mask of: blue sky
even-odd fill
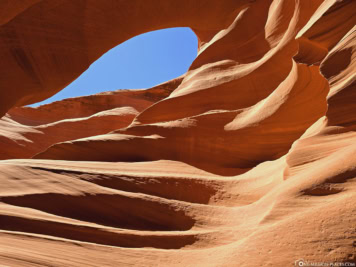
[[[90,66],[90,68],[68,86],[52,97],[42,102],[31,105],[32,106],[49,103],[66,98],[78,96],[89,95],[105,91],[110,91],[120,89],[129,89],[148,88],[177,77],[185,73],[197,55],[197,36],[188,28],[171,28],[147,33],[135,37],[117,46],[109,51]]]

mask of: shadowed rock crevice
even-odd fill
[[[64,217],[96,223],[102,225],[120,228],[137,230],[158,231],[181,231],[188,230],[193,226],[195,221],[184,213],[184,211],[168,203],[160,203],[156,200],[135,197],[116,194],[114,195],[92,195],[74,196],[55,194],[41,194],[1,198],[2,202],[13,205],[31,208]]]
[[[157,196],[162,198],[171,199],[193,203],[204,204],[208,204],[210,199],[217,193],[222,186],[221,184],[214,181],[190,178],[160,177],[148,178],[135,176],[110,174],[86,173],[79,171],[70,171],[58,169],[52,169],[36,167],[31,167],[35,170],[41,170],[47,172],[47,176],[53,173],[64,175],[70,175],[84,181],[89,181],[100,186],[127,192],[137,193],[141,193],[149,195]],[[191,194],[192,190],[194,192],[200,192],[197,194]]]
[[[80,225],[61,223],[50,221],[39,220],[10,216],[4,216],[0,215],[1,223],[0,223],[2,230],[30,233],[51,236],[73,240],[103,245],[130,248],[138,248],[151,247],[161,249],[178,249],[194,243],[198,238],[193,235],[163,235],[165,234],[157,235],[151,233],[143,235],[136,233],[123,233],[110,231],[110,229],[102,229]]]

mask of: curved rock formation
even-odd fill
[[[191,27],[198,35],[201,41],[206,41],[204,37],[200,32],[215,32],[226,26],[242,8],[247,6],[250,0],[224,0],[217,3],[185,0],[173,4],[169,1],[162,0],[156,1],[149,0],[143,5],[141,0],[127,1],[108,0],[102,3],[95,0],[85,0],[78,3],[68,0],[40,1],[35,4],[30,1],[22,1],[13,7],[14,13],[18,12],[15,17],[2,25],[0,30],[1,58],[0,69],[6,69],[7,75],[2,76],[0,80],[0,98],[2,102],[0,115],[2,115],[13,106],[20,106],[35,103],[45,99],[53,95],[71,82],[87,69],[91,63],[113,47],[139,34],[158,29],[181,26]],[[7,5],[14,6],[5,1],[0,8],[5,9]],[[214,15],[214,20],[210,19]]]
[[[356,262],[355,224],[356,220],[356,59],[356,0],[301,0],[133,1],[42,1],[9,2],[0,2],[0,8],[9,7],[9,11],[0,22],[1,62],[4,75],[0,77],[0,96],[2,117],[0,121],[0,142],[2,146],[0,168],[0,265],[17,266],[41,265],[68,266],[293,266],[296,261],[352,264]],[[147,90],[118,91],[60,101],[36,108],[20,107],[49,97],[67,85],[108,49],[136,35],[147,31],[174,26],[189,26],[195,31],[199,39],[199,54],[185,76]]]
[[[108,133],[108,132],[128,126],[139,113],[157,101],[166,97],[175,89],[182,80],[182,77],[180,77],[146,90],[122,90],[111,92],[107,92],[94,95],[67,99],[49,104],[40,106],[36,108],[28,107],[22,107],[11,109],[0,121],[1,126],[0,131],[0,142],[3,148],[0,152],[0,159],[21,158],[30,158],[46,149],[55,143],[81,138]]]

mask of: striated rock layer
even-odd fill
[[[356,263],[356,2],[352,0],[230,0],[208,1],[94,1],[0,1],[0,9],[9,9],[0,20],[1,63],[3,74],[0,78],[0,145],[0,265],[16,266],[293,266],[296,260],[330,263]],[[109,49],[134,36],[147,31],[176,26],[190,26],[199,38],[198,56],[184,76],[146,90],[124,90],[64,100],[35,108],[21,107],[49,97],[78,77],[89,65]]]
[[[36,154],[46,149],[50,146],[56,143],[95,135],[104,134],[113,130],[128,126],[139,113],[157,101],[166,97],[170,94],[174,87],[181,82],[182,78],[178,78],[146,90],[122,90],[111,92],[107,92],[91,96],[77,97],[40,106],[36,108],[28,107],[20,107],[12,109],[0,120],[0,142],[4,148],[0,153],[0,159],[21,158],[30,158]]]

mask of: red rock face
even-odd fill
[[[26,107],[20,107],[11,109],[6,116],[0,119],[1,128],[0,133],[0,141],[4,149],[0,153],[0,159],[26,158],[30,158],[57,143],[71,140],[103,134],[122,128],[129,126],[139,113],[154,103],[168,96],[174,88],[180,83],[183,78],[181,77],[146,90],[122,90],[111,92],[107,92],[90,96],[80,97],[68,99],[41,106],[36,108]]]
[[[0,90],[1,111],[0,130],[0,206],[0,265],[25,266],[32,264],[60,266],[291,266],[300,258],[308,262],[355,262],[356,180],[356,90],[355,85],[356,1],[255,0],[187,1],[54,1],[0,1],[0,7],[9,9],[0,20],[1,65]],[[64,100],[36,108],[21,107],[42,100],[56,93],[76,78],[93,62],[108,50],[131,37],[148,31],[175,26],[190,26],[199,37],[199,53],[189,70],[184,76],[147,90],[126,90]]]

